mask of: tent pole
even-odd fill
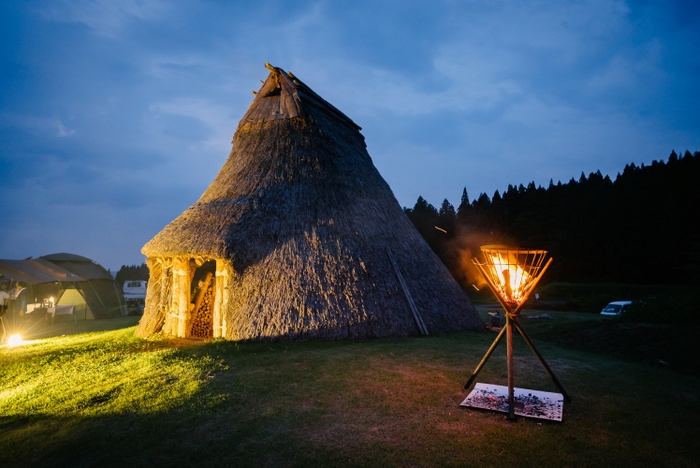
[[[89,306],[85,292],[84,292],[82,287],[78,286],[78,283],[74,283],[72,284],[76,287],[75,288],[83,298],[85,304],[84,311],[84,320],[87,320],[87,310]],[[93,315],[94,317],[94,312]]]
[[[113,280],[113,286],[119,302],[121,311],[121,315],[123,316],[128,315],[124,313],[128,311],[125,310],[125,305],[122,301],[123,297],[123,293],[121,296],[117,288],[117,284],[115,280]]]
[[[90,286],[105,311],[107,311],[108,316],[110,316],[108,307],[104,304],[104,302],[94,287],[92,283],[92,280],[89,279],[85,281],[90,285]],[[94,316],[94,311],[93,314]]]

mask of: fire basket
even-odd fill
[[[512,329],[515,327],[527,343],[563,396],[565,402],[571,402],[570,398],[528,336],[523,329],[518,320],[519,312],[540,279],[552,262],[552,257],[545,263],[547,251],[543,250],[533,250],[493,245],[488,245],[480,247],[485,261],[481,264],[475,257],[472,261],[482,274],[491,289],[505,310],[506,314],[506,323],[464,386],[465,390],[469,389],[477,376],[505,334],[507,339],[508,401],[508,420],[516,420],[515,413],[513,365]]]

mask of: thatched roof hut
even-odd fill
[[[330,338],[395,336],[482,328],[481,322],[470,301],[408,219],[370,158],[359,126],[290,73],[267,64],[270,73],[235,131],[232,151],[219,174],[197,202],[178,217],[142,248],[151,272],[144,315],[136,332],[141,337],[161,330],[176,336],[222,337],[235,340],[320,337]]]

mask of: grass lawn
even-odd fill
[[[134,318],[71,324],[44,334],[66,335],[44,338],[16,348],[0,347],[0,466],[448,466],[700,466],[700,452],[695,444],[700,428],[700,377],[681,365],[678,369],[632,354],[587,350],[584,342],[594,340],[584,330],[608,325],[591,314],[545,312],[556,318],[521,321],[574,401],[564,406],[564,423],[525,419],[509,424],[501,414],[458,407],[466,395],[460,389],[496,335],[492,331],[399,339],[251,344],[134,338]],[[522,340],[516,340],[516,384],[520,387],[557,391]],[[506,384],[505,347],[502,343],[478,378],[479,382]],[[97,327],[113,328],[105,331],[89,331]]]

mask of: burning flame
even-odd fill
[[[517,263],[515,258],[509,259],[504,257],[499,253],[489,255],[492,265],[492,273],[499,281],[496,285],[501,291],[508,302],[520,303],[524,298],[525,286],[529,283],[531,276],[521,267]]]

